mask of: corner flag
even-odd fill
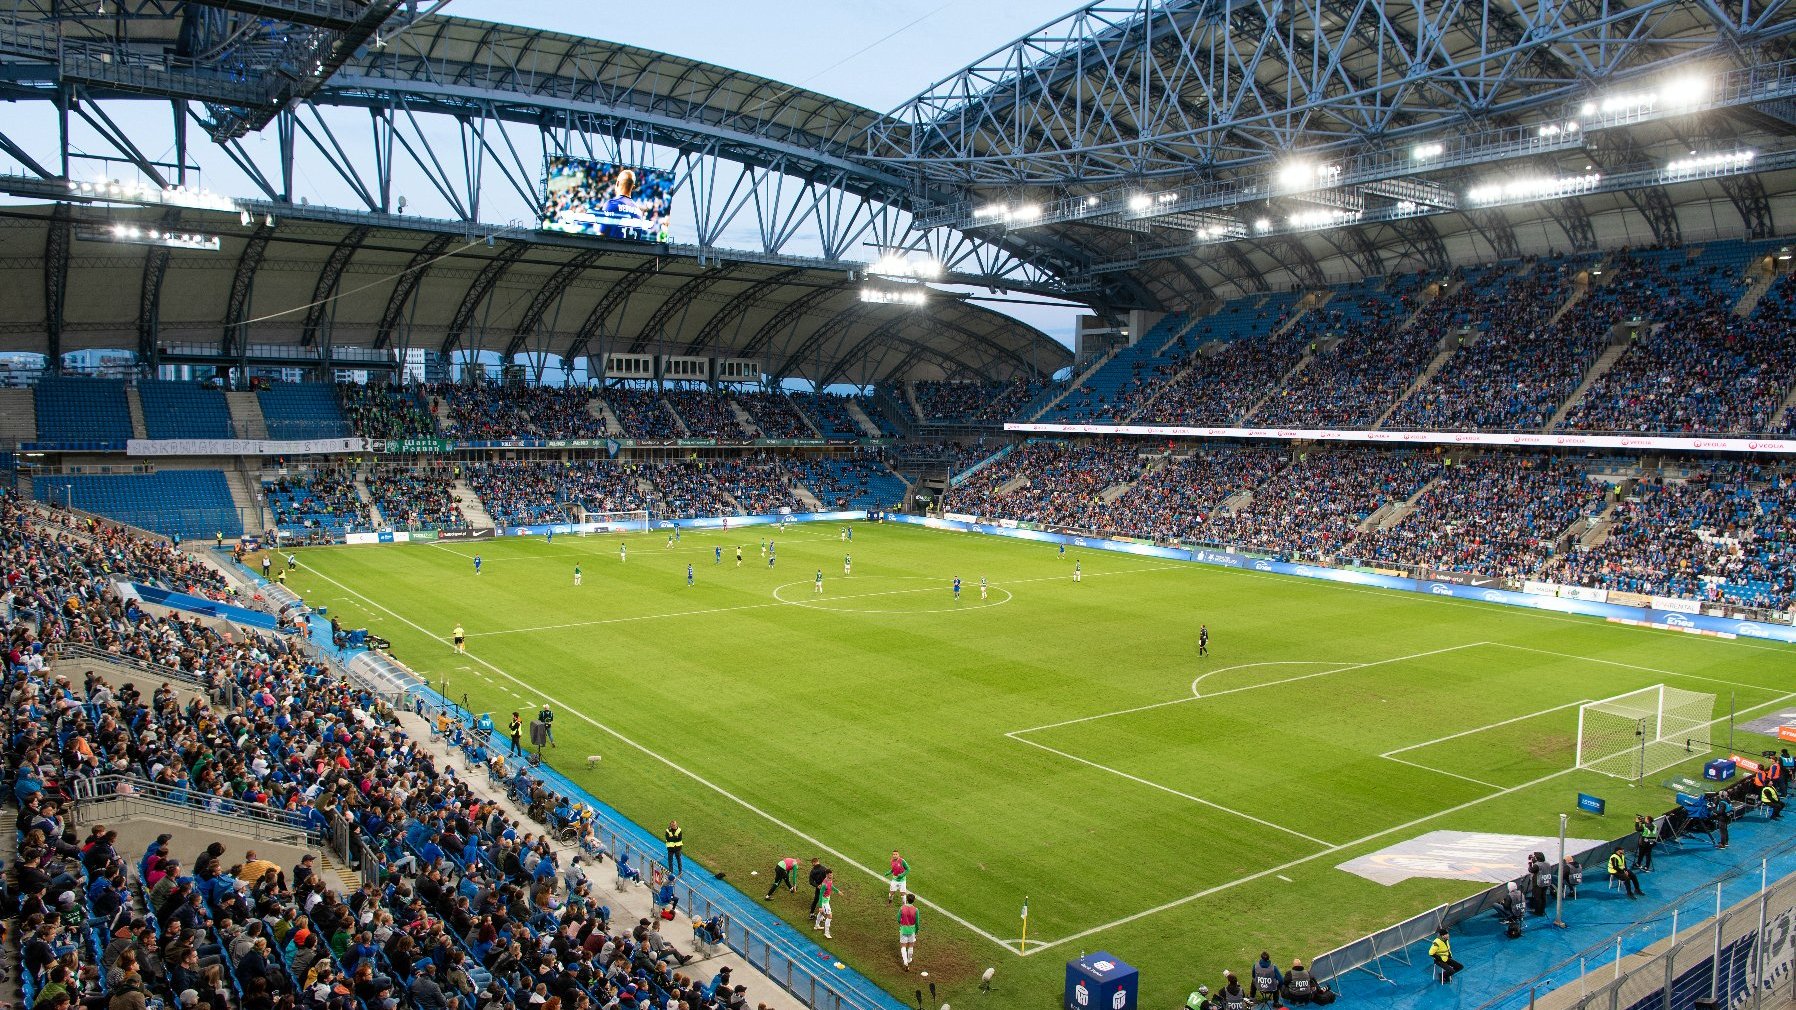
[[[1021,909],[1022,931],[1022,935],[1019,947],[1019,952],[1026,952],[1028,920],[1028,900],[1026,895]]]

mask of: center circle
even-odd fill
[[[951,581],[931,576],[846,576],[826,583],[826,593],[820,596],[812,593],[814,581],[796,581],[775,587],[771,594],[781,603],[813,609],[846,613],[883,614],[919,614],[942,613],[990,608],[1010,602],[1013,597],[1011,591],[995,585],[989,587],[992,598],[984,601],[972,599],[957,603],[951,599]],[[932,586],[830,595],[827,587],[845,582],[861,584],[879,581],[925,581],[937,583]],[[921,603],[926,602],[930,594],[938,594],[949,601],[943,606],[899,606],[893,607],[842,605],[858,600],[915,600]],[[800,587],[809,598],[789,598],[785,592]],[[963,597],[971,597],[973,590],[963,583]]]

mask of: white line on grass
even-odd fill
[[[1065,720],[1007,732],[1005,736],[1013,736],[1088,722],[1216,697],[1241,691],[1287,683],[1326,675],[1410,660],[1490,644],[1486,642],[1474,642],[1461,645],[1426,651],[1373,662],[1338,665],[1331,661],[1283,661],[1242,664],[1221,668],[1203,676],[1262,666],[1279,665],[1307,665],[1330,666],[1334,668],[1316,673],[1200,695],[1195,693],[1196,684],[1202,680],[1202,676],[1193,682],[1193,695],[1185,697]]]
[[[745,604],[734,606],[608,618],[552,625],[490,631],[470,634],[469,638],[563,630],[574,628],[723,613],[782,607],[808,607],[809,601],[789,601],[777,599],[773,602]],[[830,599],[850,600],[858,598],[945,591],[951,580],[943,578],[938,585],[923,588],[852,594],[835,594]],[[1174,570],[1180,566],[1151,567],[1087,573],[1089,577],[1108,576]],[[1054,581],[1071,581],[1070,574],[1006,581],[1005,586]],[[1000,583],[993,582],[992,588],[1000,588]],[[862,576],[868,579],[879,578],[883,576]],[[933,578],[927,575],[906,578]]]
[[[1457,732],[1426,741],[1387,751],[1379,756],[1390,759],[1394,755],[1444,742],[1559,711],[1588,703],[1589,698],[1576,701]]]
[[[1442,769],[1433,767],[1391,756],[1387,754],[1379,756],[1387,760],[1432,773],[1455,778],[1466,782],[1492,789],[1503,789],[1501,785]]]
[[[1053,948],[1193,902],[1269,876],[1285,879],[1281,872],[1391,835],[1402,832],[1429,822],[1585,769],[1569,768],[1465,802],[1312,854],[1211,887],[1064,937],[1049,941],[1040,941],[1020,956],[1033,956],[1039,951]],[[1740,710],[1739,714],[1775,707],[1796,698],[1796,693],[1790,693],[1763,703]]]
[[[1618,661],[1601,659],[1505,643],[1493,643],[1506,648],[1579,661],[1607,665],[1668,676],[1673,676],[1716,684],[1762,691],[1776,689],[1772,686],[1732,681],[1678,671],[1667,670]]]
[[[1137,776],[1109,766],[1101,764],[1053,747],[1009,733],[1007,737],[1078,763],[1109,773],[1139,784],[1261,825],[1325,847],[1332,846],[1330,842],[1223,805]]]
[[[848,865],[876,879],[884,879],[884,874],[827,845],[820,840],[724,788],[560,700],[544,693],[540,696],[547,702],[600,730],[624,744],[659,762]],[[338,581],[315,571],[318,576],[434,640],[447,645],[447,640]],[[980,936],[1006,949],[1016,950],[1014,945],[929,900],[919,897],[918,902]],[[471,659],[521,687],[532,686],[487,660],[466,653]]]
[[[1561,770],[1415,819],[1309,855],[1214,886],[1055,940],[1039,941],[1020,956],[1033,956],[1040,951],[1050,949],[1196,901],[1269,876],[1281,876],[1283,871],[1416,827],[1429,822],[1544,783],[1584,769],[1574,767]],[[1762,704],[1749,707],[1744,712],[1775,706],[1796,697],[1795,692]]]
[[[1475,647],[1489,643],[1475,642],[1364,663],[1347,664],[1329,670],[1216,692],[1209,695],[1188,697],[1007,732],[1006,737],[1087,766],[1113,774],[1128,780],[1247,820],[1325,847],[1333,844],[1325,840],[1106,765],[1024,738],[1024,734],[1177,704],[1225,695],[1239,691],[1294,682],[1346,671],[1391,664]],[[1282,661],[1278,663],[1243,664],[1214,671],[1218,673],[1264,665],[1327,665],[1321,662]],[[1499,788],[1488,783],[1479,784]]]

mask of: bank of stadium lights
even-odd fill
[[[1341,172],[1340,165],[1318,164],[1306,161],[1291,161],[1280,167],[1274,177],[1279,189],[1290,192],[1330,187],[1336,183]]]
[[[1466,200],[1473,204],[1490,204],[1524,202],[1562,197],[1592,190],[1601,180],[1600,174],[1592,172],[1580,175],[1556,177],[1528,177],[1505,182],[1480,185],[1467,191]]]
[[[1292,228],[1302,230],[1313,230],[1327,228],[1350,223],[1361,219],[1363,212],[1336,208],[1318,208],[1298,212],[1289,216],[1288,223]]]
[[[1442,143],[1424,143],[1413,146],[1411,154],[1412,159],[1419,162],[1432,160],[1442,156],[1446,149]]]
[[[1712,153],[1699,155],[1693,152],[1691,156],[1672,161],[1665,166],[1665,173],[1674,176],[1686,176],[1740,168],[1751,163],[1757,155],[1754,150],[1736,150],[1736,151]]]
[[[890,279],[903,280],[932,280],[940,277],[943,269],[940,263],[932,259],[909,259],[899,256],[889,254],[882,257],[868,268],[869,275]]]
[[[187,250],[216,251],[220,248],[219,236],[204,233],[176,231],[128,224],[116,224],[96,234],[81,234],[81,238],[106,240],[127,244],[145,245]]]
[[[927,287],[920,285],[913,285],[900,288],[869,286],[863,286],[860,291],[860,301],[875,304],[889,304],[921,306],[928,302]]]
[[[1041,216],[1042,211],[1040,205],[1031,203],[1014,206],[996,204],[984,206],[976,209],[974,213],[975,219],[1021,223],[1032,222]]]
[[[71,194],[96,200],[125,202],[206,210],[230,211],[236,209],[235,201],[222,195],[191,186],[161,186],[145,183],[102,179],[85,182],[71,180],[68,184]]]
[[[1630,114],[1664,108],[1671,109],[1694,107],[1708,100],[1713,83],[1706,78],[1695,75],[1683,75],[1664,82],[1656,89],[1642,89],[1611,93],[1583,103],[1579,111],[1582,116],[1624,117]]]

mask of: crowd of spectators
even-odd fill
[[[686,1010],[745,1010],[747,989],[722,970],[703,983],[658,921],[613,922],[592,877],[608,853],[589,832],[574,856],[549,844],[546,825],[578,827],[586,812],[556,799],[500,756],[464,747],[488,765],[488,787],[478,787],[406,732],[398,713],[299,648],[296,636],[234,632],[123,609],[102,615],[97,600],[66,615],[55,605],[11,612],[4,623],[8,786],[18,806],[19,854],[10,867],[24,1003],[39,1010],[180,1008],[186,1010],[584,1010],[680,1007]],[[309,851],[288,867],[257,854],[254,843],[214,841],[178,851],[172,834],[162,834],[143,853],[119,851],[119,832],[100,823],[74,828],[68,800],[81,779],[89,789],[158,793],[175,802],[243,818],[280,820],[318,838],[351,837],[368,861],[360,888],[338,882]],[[46,598],[81,592],[105,572],[95,559],[66,551],[71,536],[9,498],[0,502],[0,540],[40,563],[10,581]],[[166,682],[150,693],[91,672],[78,685],[49,666],[57,646],[110,625],[128,642],[116,650],[168,666],[196,686],[178,690]],[[489,797],[507,791],[538,823],[511,815]],[[693,921],[695,938],[713,942],[722,924]]]
[[[1606,334],[1583,318],[1584,302],[1556,324],[1550,321],[1570,295],[1582,265],[1560,257],[1486,271],[1453,295],[1449,339],[1462,341],[1443,367],[1399,405],[1385,426],[1405,430],[1541,430],[1576,388],[1606,341]],[[1460,328],[1472,329],[1471,336],[1461,337]]]
[[[1056,442],[1031,442],[980,469],[946,495],[945,506],[948,511],[1089,529],[1105,528],[1108,524],[1102,493],[1116,485],[1132,482],[1139,476],[1144,464],[1139,443],[1104,442],[1081,446]]]
[[[1640,481],[1615,508],[1614,524],[1598,545],[1562,555],[1549,571],[1556,581],[1655,596],[1675,596],[1747,606],[1789,608],[1796,598],[1796,519],[1792,519],[1796,488],[1789,472],[1752,464],[1714,464],[1669,480],[1662,476]]]
[[[1370,426],[1399,398],[1435,352],[1444,333],[1437,317],[1404,324],[1415,311],[1419,293],[1393,279],[1391,287],[1358,287],[1339,293],[1325,305],[1307,312],[1297,323],[1291,333],[1311,348],[1311,361],[1293,374],[1253,413],[1253,423],[1317,428]]]
[[[1562,427],[1575,430],[1612,430],[1693,433],[1740,433],[1765,431],[1796,380],[1796,351],[1791,348],[1789,320],[1780,317],[1780,303],[1761,300],[1752,317],[1742,320],[1731,312],[1740,292],[1741,279],[1723,268],[1688,258],[1682,250],[1665,250],[1638,255],[1622,254],[1607,266],[1614,280],[1594,290],[1587,300],[1598,306],[1591,325],[1604,331],[1623,321],[1641,324],[1629,347],[1568,412]]]
[[[741,441],[746,435],[727,395],[708,391],[682,389],[663,392],[666,404],[678,414],[692,437],[711,438],[726,441]]]
[[[393,386],[385,383],[371,382],[365,384],[355,383],[338,383],[336,388],[343,415],[357,436],[378,439],[389,439],[434,436],[436,432],[432,417],[417,388]]]
[[[1435,467],[1432,457],[1424,453],[1347,448],[1304,452],[1254,489],[1251,501],[1231,514],[1217,514],[1195,537],[1216,544],[1240,547],[1290,560],[1340,557],[1352,552],[1366,520],[1383,506],[1403,501],[1424,485]]]
[[[262,482],[263,496],[277,526],[294,533],[318,529],[336,532],[366,531],[373,528],[372,517],[356,491],[354,467],[338,463],[311,469],[291,469]]]
[[[741,459],[707,461],[704,465],[707,477],[718,484],[721,490],[737,502],[737,514],[766,515],[779,513],[783,509],[805,511],[804,504],[791,489],[792,478],[784,466],[773,456],[761,456]]]
[[[1142,422],[1178,425],[1236,425],[1244,422],[1247,412],[1276,389],[1281,379],[1299,362],[1307,346],[1304,333],[1264,339],[1243,339],[1201,346],[1162,374],[1157,387],[1144,387],[1133,395],[1141,399],[1154,394],[1153,400],[1134,419]]]
[[[467,522],[453,494],[455,475],[447,467],[439,465],[412,467],[388,464],[372,467],[367,478],[367,485],[385,525],[392,528],[421,530],[464,528]]]
[[[904,482],[878,456],[859,455],[851,457],[835,456],[793,460],[789,466],[796,479],[827,509],[890,507],[901,504]]]
[[[588,409],[594,393],[585,387],[443,384],[429,387],[430,411],[439,418],[445,437],[473,440],[591,438],[603,437],[603,422]]]
[[[1436,469],[1437,481],[1417,500],[1414,512],[1359,543],[1358,554],[1365,563],[1404,568],[1421,567],[1439,571],[1471,572],[1508,578],[1533,578],[1556,554],[1566,533],[1582,533],[1582,523],[1603,510],[1608,488],[1594,481],[1574,462],[1537,455],[1506,454],[1473,458]]]
[[[472,464],[467,471],[467,481],[492,519],[499,525],[513,525],[570,522],[581,518],[580,511],[600,513],[646,510],[653,506],[653,497],[640,486],[644,469],[628,464],[589,460],[533,462],[517,461]]]
[[[1288,454],[1281,448],[1259,446],[1198,448],[1185,457],[1169,456],[1147,469],[1128,490],[1112,502],[1105,516],[1108,525],[1099,532],[1151,538],[1161,543],[1205,541],[1205,532],[1223,504],[1234,495],[1261,486],[1288,463]]]
[[[1001,422],[1014,419],[1019,410],[1043,392],[1044,385],[1026,378],[1018,378],[1007,382],[995,383],[943,380],[922,380],[915,383],[914,388],[916,400],[926,420],[935,423],[966,423]]]
[[[858,397],[824,392],[790,393],[791,402],[800,409],[807,412],[815,425],[826,437],[853,438],[863,437],[866,433],[850,411],[850,402]],[[862,411],[871,419],[876,416],[876,410],[871,403],[862,403]]]
[[[658,392],[651,388],[625,387],[612,387],[603,391],[603,398],[626,436],[645,439],[674,439],[681,435],[673,414],[669,411]]]
[[[751,417],[763,436],[769,438],[816,438],[817,434],[788,397],[782,392],[761,390],[736,393],[736,400]]]
[[[657,515],[680,518],[736,515],[742,513],[729,496],[720,471],[713,461],[662,461],[643,464],[642,471],[653,486],[661,504],[655,510]]]

